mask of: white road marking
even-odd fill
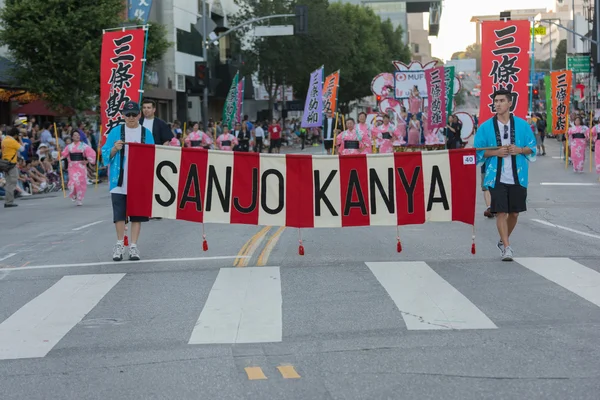
[[[101,223],[105,221],[97,221],[92,223],[84,225],[80,227],[72,229],[73,231],[77,231],[93,226]]]
[[[541,182],[540,185],[545,186],[598,186],[598,184],[594,183],[588,183],[568,182]]]
[[[1,257],[0,256],[0,261],[3,261],[11,257],[12,257],[18,253],[11,253],[5,256]]]
[[[82,267],[93,266],[114,265],[148,263],[184,262],[186,262],[216,260],[220,260],[240,258],[247,258],[247,256],[239,256],[223,256],[201,257],[181,258],[159,259],[152,259],[133,261],[122,261],[118,262],[112,261],[89,263],[60,264],[50,265],[44,265],[21,267],[0,268],[0,270],[33,270],[42,269],[65,268]]]
[[[123,278],[126,274],[104,274],[102,275],[87,275],[65,276],[50,288],[28,303],[0,324],[0,360],[12,359],[35,358],[46,356],[59,341],[96,306],[101,299]]]
[[[221,268],[219,273],[192,333],[188,344],[219,344],[282,342],[282,299],[279,267],[260,267],[238,268]]]
[[[515,258],[515,261],[530,270],[557,284],[588,301],[600,307],[600,273],[590,268],[584,266],[568,258],[550,258]]]
[[[570,228],[559,225],[553,224],[549,222],[543,220],[535,219],[530,219],[533,221],[547,226],[556,228],[581,235],[597,239],[600,239],[600,235],[591,234],[591,233],[584,232]]]
[[[415,262],[367,262],[366,264],[390,296],[402,314],[408,330],[489,329],[496,329],[497,327],[492,321],[467,298],[440,276],[424,262],[417,261]]]

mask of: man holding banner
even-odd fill
[[[117,236],[117,242],[113,250],[113,261],[122,261],[125,248],[124,239],[126,222],[128,218],[132,221],[131,235],[132,241],[129,251],[129,260],[140,260],[140,255],[136,245],[141,229],[141,222],[147,222],[149,217],[127,216],[127,199],[128,165],[129,147],[126,143],[137,143],[154,144],[152,132],[139,123],[140,115],[140,106],[135,102],[129,101],[123,108],[122,113],[125,118],[125,123],[112,128],[108,133],[105,144],[102,148],[102,156],[104,165],[109,167],[109,182],[113,211],[113,221],[115,225]]]
[[[489,119],[481,125],[475,136],[474,147],[478,149],[477,154],[477,161],[479,165],[485,164],[485,175],[482,186],[488,187],[491,195],[491,211],[497,215],[497,227],[500,239],[497,245],[501,252],[503,261],[513,261],[513,251],[510,245],[509,237],[516,226],[519,213],[526,211],[526,206],[528,179],[528,162],[535,161],[536,151],[536,141],[533,133],[526,121],[513,115],[510,111],[514,97],[511,92],[505,89],[501,89],[494,92],[493,99],[496,115]]]

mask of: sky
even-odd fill
[[[499,15],[501,11],[515,9],[532,9],[539,8],[554,9],[555,0],[444,0],[438,37],[430,37],[429,39],[432,46],[432,56],[445,60],[449,60],[454,52],[459,51],[464,51],[468,45],[475,43],[476,24],[470,22],[472,16],[481,15]]]

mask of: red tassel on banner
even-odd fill
[[[474,256],[476,253],[476,246],[474,242],[473,241],[471,249],[471,252]]]
[[[202,224],[202,234],[203,240],[202,247],[204,252],[208,251],[208,244],[207,242],[205,233],[204,228],[204,224]]]
[[[471,254],[475,255],[476,253],[475,236],[475,228],[473,224],[472,239]]]
[[[402,246],[401,242],[399,238],[397,238],[397,252],[400,253],[402,252]]]
[[[124,246],[127,247],[129,246],[128,237],[126,234],[124,237]]]
[[[300,256],[304,256],[305,252],[304,246],[303,245],[301,231],[299,227],[298,230],[298,236],[299,244],[298,253]]]

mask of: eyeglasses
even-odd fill
[[[508,125],[504,125],[504,137],[503,137],[505,140],[508,139],[509,135],[508,137],[508,127],[509,129]]]
[[[124,117],[133,118],[131,117],[135,117],[138,115],[134,113],[128,113],[124,115],[126,116]]]

